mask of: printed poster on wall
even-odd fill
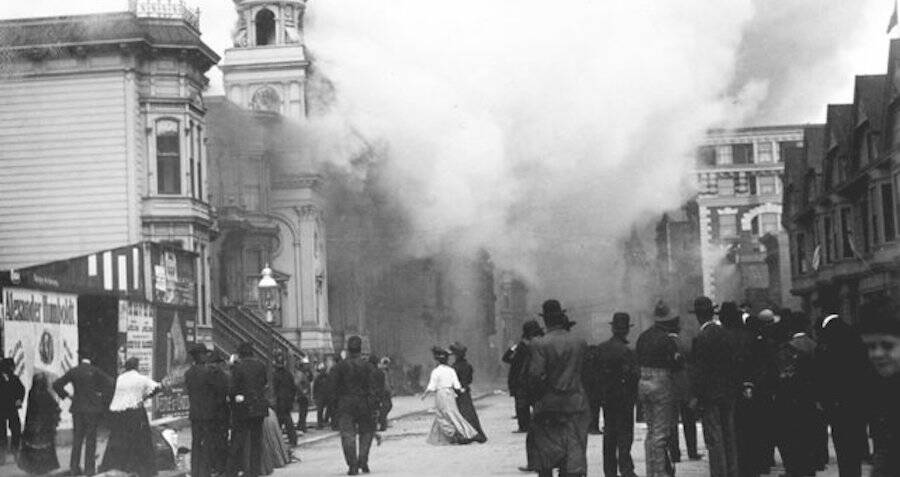
[[[27,392],[31,389],[33,377],[40,373],[45,374],[50,384],[78,363],[77,295],[40,291],[10,287],[3,290],[2,314],[4,331],[3,336],[3,348],[6,355],[14,359],[16,372],[27,390],[20,417],[24,420],[27,404]],[[71,415],[68,411],[71,400],[60,400],[60,406],[62,410],[60,427],[71,427]]]
[[[120,369],[124,368],[124,361],[134,357],[138,358],[140,362],[138,371],[145,376],[153,377],[154,347],[154,332],[155,310],[152,304],[119,300],[119,324],[120,336],[124,334],[124,342],[120,344],[120,361],[119,365]]]

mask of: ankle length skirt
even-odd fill
[[[433,445],[468,444],[478,437],[479,433],[460,413],[456,401],[456,392],[451,388],[441,388],[435,392],[435,399],[436,415],[427,442]]]

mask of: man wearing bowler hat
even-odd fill
[[[603,440],[603,451],[604,473],[607,477],[635,477],[634,465],[630,452],[634,436],[634,411],[637,394],[637,384],[639,376],[635,352],[628,348],[627,338],[631,327],[629,314],[617,311],[613,316],[611,324],[613,337],[598,346],[598,360],[605,429]]]
[[[204,344],[196,343],[189,348],[189,353],[195,362],[185,374],[185,385],[189,398],[189,416],[191,424],[192,441],[191,456],[191,477],[209,477],[217,466],[215,452],[220,444],[215,439],[215,428],[217,420],[222,418],[220,414],[227,397],[227,382],[224,376],[208,364],[210,351]]]
[[[543,303],[541,315],[547,329],[545,336],[534,339],[529,347],[531,352],[528,369],[528,381],[534,384],[536,400],[534,404],[534,418],[529,432],[532,436],[533,464],[540,477],[551,477],[554,469],[559,467],[559,476],[584,476],[587,472],[586,452],[589,420],[588,400],[582,382],[582,369],[587,346],[585,339],[568,331],[576,323],[569,321],[558,300],[548,300]]]

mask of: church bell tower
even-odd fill
[[[233,48],[226,50],[223,67],[225,93],[230,101],[246,109],[277,113],[294,120],[300,120],[306,117],[305,86],[309,64],[306,57],[303,41],[303,17],[307,0],[281,0],[275,1],[253,0],[234,0],[239,15],[233,34]]]
[[[281,333],[305,350],[315,352],[330,352],[334,349],[328,315],[325,237],[325,228],[321,193],[322,177],[318,174],[317,158],[312,157],[302,127],[307,117],[306,90],[309,67],[303,40],[303,22],[306,0],[234,0],[238,17],[233,33],[233,47],[226,50],[222,68],[225,93],[230,102],[249,112],[256,122],[252,127],[263,127],[265,140],[244,160],[262,162],[268,175],[265,214],[278,228],[277,246],[272,252],[272,268],[288,276],[283,303]]]

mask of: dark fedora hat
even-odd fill
[[[465,355],[467,351],[467,347],[461,343],[456,341],[449,345],[449,349],[451,353],[457,356],[461,357]]]
[[[538,315],[545,318],[549,316],[565,315],[566,310],[562,308],[560,302],[554,299],[550,299],[543,302],[542,307],[542,312]]]
[[[699,296],[693,300],[693,309],[689,312],[696,314],[698,310],[702,312],[711,312],[715,314],[717,311],[711,299],[705,296]]]
[[[671,310],[667,304],[663,300],[659,299],[655,305],[653,311],[654,321],[658,322],[663,321],[669,321],[673,318],[670,316]]]
[[[538,314],[543,318],[546,325],[550,325],[550,323],[563,326],[567,330],[574,326],[577,322],[570,320],[566,314],[566,310],[563,309],[559,301],[555,299],[549,299],[542,303],[542,312]]]
[[[610,321],[611,326],[614,331],[618,330],[625,331],[629,329],[635,325],[630,323],[630,314],[623,312],[616,312],[613,316],[611,323]]]

